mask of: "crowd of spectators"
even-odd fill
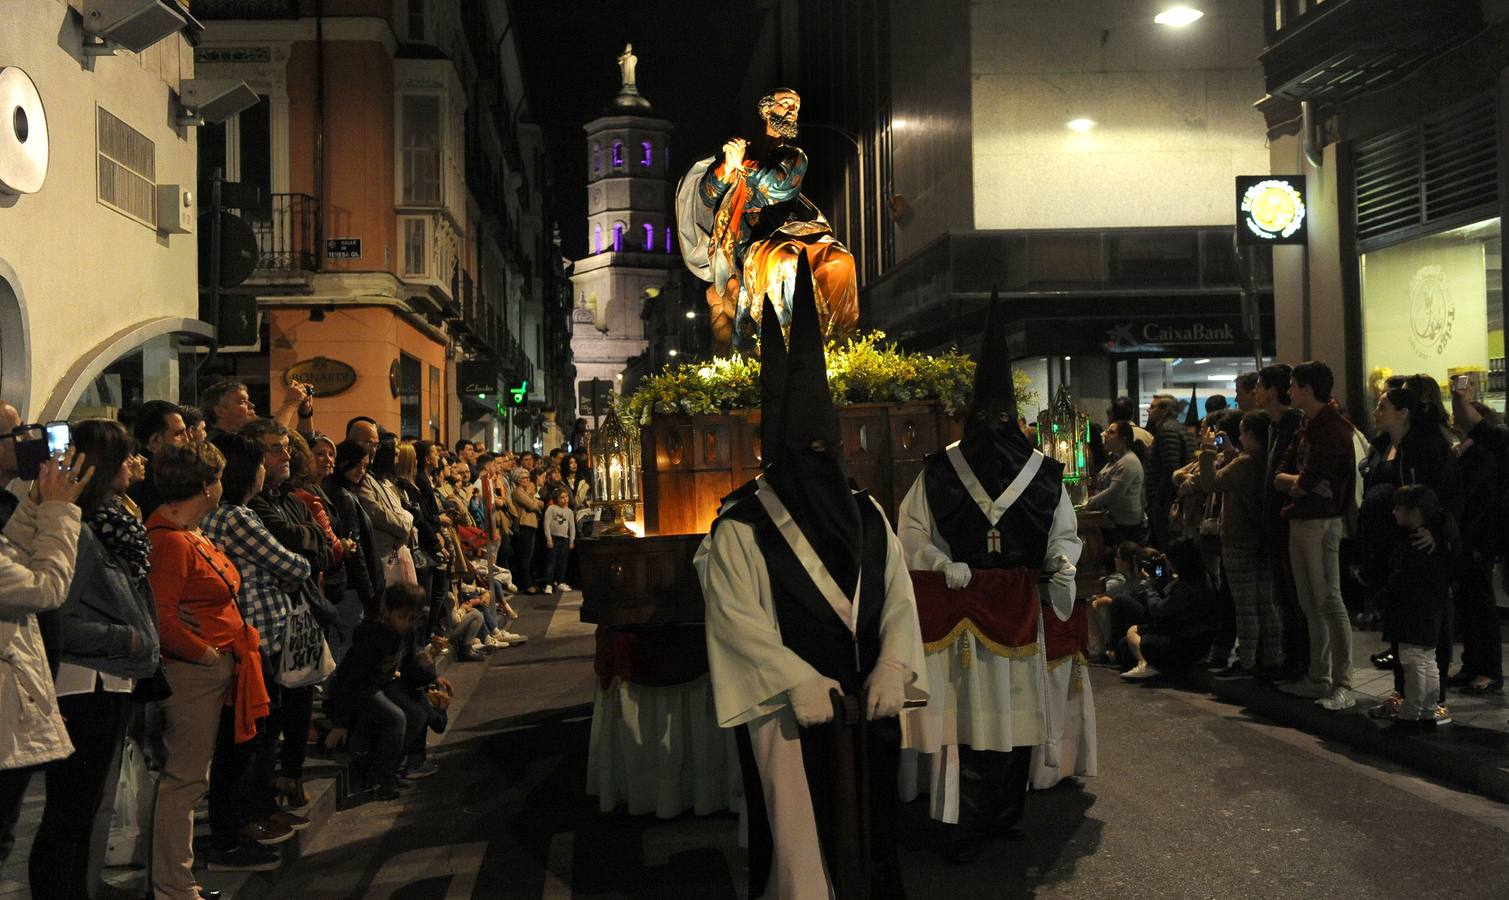
[[[585,452],[496,452],[468,439],[447,446],[389,432],[371,417],[355,417],[337,434],[315,430],[313,390],[294,383],[272,416],[260,418],[244,384],[223,381],[205,389],[199,408],[152,400],[133,411],[129,427],[111,419],[74,420],[67,453],[51,453],[41,426],[24,424],[15,408],[0,402],[0,845],[0,863],[13,849],[22,798],[36,774],[46,781],[45,804],[29,861],[30,890],[38,899],[94,895],[125,746],[135,746],[151,768],[150,839],[140,841],[153,897],[187,900],[214,895],[195,881],[194,810],[207,802],[210,839],[197,860],[212,870],[263,870],[279,865],[278,846],[309,825],[303,764],[312,744],[347,755],[357,789],[382,802],[437,768],[425,755],[426,733],[444,731],[452,687],[436,668],[447,653],[467,662],[524,642],[510,598],[515,594],[565,591],[577,534],[591,530],[590,471]]]
[[[1353,425],[1333,396],[1334,374],[1325,363],[1312,361],[1293,366],[1276,363],[1237,378],[1236,409],[1214,396],[1201,414],[1171,395],[1155,395],[1140,429],[1126,397],[1113,404],[1103,436],[1106,457],[1085,506],[1104,511],[1104,534],[1117,570],[1093,601],[1091,655],[1118,666],[1130,681],[1204,665],[1219,679],[1254,678],[1338,712],[1353,707],[1353,629],[1381,629],[1383,646],[1370,661],[1394,672],[1395,692],[1368,712],[1403,733],[1449,725],[1448,688],[1475,695],[1502,689],[1501,638],[1492,582],[1493,563],[1505,556],[1505,515],[1509,510],[1509,433],[1498,413],[1473,398],[1470,377],[1454,379],[1448,396],[1434,377],[1420,374],[1389,378],[1377,397],[1371,438]],[[1451,672],[1455,643],[1462,644],[1460,667]]]

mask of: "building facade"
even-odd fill
[[[1202,1],[1203,19],[1185,29],[1158,26],[1146,5],[1104,0],[1067,3],[945,0],[927,5],[867,0],[855,3],[773,1],[744,88],[750,98],[779,83],[803,93],[801,142],[814,160],[804,190],[829,214],[840,236],[861,258],[861,321],[914,349],[933,351],[954,343],[973,351],[992,290],[1008,305],[1015,328],[1014,354],[1045,401],[1066,379],[1081,405],[1097,414],[1119,393],[1143,400],[1155,392],[1231,394],[1235,375],[1273,352],[1267,249],[1239,257],[1233,246],[1235,177],[1269,172],[1264,121],[1251,105],[1263,94],[1261,7],[1246,0]]]
[[[1259,105],[1268,122],[1272,171],[1308,176],[1310,226],[1307,244],[1273,249],[1278,352],[1287,360],[1319,358],[1332,363],[1342,404],[1359,423],[1368,424],[1380,382],[1389,374],[1427,373],[1443,384],[1453,374],[1471,374],[1485,402],[1504,410],[1504,306],[1502,284],[1502,234],[1509,97],[1509,3],[1486,0],[1444,4],[1342,0],[1264,0],[1266,96]]]
[[[178,400],[181,366],[212,330],[198,318],[194,190],[197,133],[180,99],[187,81],[195,76],[189,34],[195,27],[184,2],[144,0],[140,28],[122,31],[107,21],[86,32],[82,0],[9,0],[0,29],[0,89],[7,111],[0,125],[0,397],[16,405],[28,422],[126,412],[146,398]]]
[[[288,369],[323,358],[347,364],[357,375],[348,388],[318,401],[320,420],[338,425],[353,415],[370,415],[395,433],[449,442],[461,436],[522,450],[555,441],[548,413],[570,396],[566,306],[545,198],[549,174],[541,133],[532,123],[507,3],[448,0],[317,2],[309,0],[196,0],[195,9],[207,23],[195,57],[204,73],[247,81],[261,102],[205,135],[199,171],[261,188],[260,208],[236,210],[257,235],[259,262],[232,302],[255,306],[260,324],[246,345],[228,348],[229,372],[252,386],[254,399],[275,398]],[[496,375],[497,389],[480,393],[459,391],[457,362],[483,361]],[[527,382],[529,403],[517,409],[501,404],[502,388]]]

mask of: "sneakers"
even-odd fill
[[[497,636],[501,637],[505,642],[501,645],[506,647],[510,644],[524,643],[528,640],[527,636],[509,631],[503,630],[496,633]]]
[[[556,589],[560,592],[564,593],[572,590],[570,585],[563,582],[556,585]]]
[[[1369,709],[1368,714],[1370,718],[1381,720],[1393,719],[1397,718],[1404,698],[1399,693],[1395,692],[1378,705]]]
[[[554,586],[547,584],[543,588],[543,593],[549,595],[554,593]]]
[[[1438,726],[1451,724],[1452,718],[1447,707],[1444,705],[1437,704],[1434,711],[1433,720],[1421,720],[1424,721],[1432,721]]]
[[[416,766],[409,766],[401,772],[401,777],[409,780],[429,777],[439,772],[439,767],[434,763],[428,760]]]
[[[1336,687],[1326,696],[1316,701],[1317,705],[1331,711],[1339,711],[1351,708],[1357,703],[1346,688]]]
[[[1317,700],[1327,698],[1332,692],[1331,686],[1328,682],[1311,680],[1307,677],[1296,682],[1287,688],[1287,692],[1298,697]]]
[[[1138,663],[1135,667],[1125,672],[1121,673],[1120,677],[1125,680],[1133,681],[1144,680],[1158,675],[1160,673],[1154,668],[1143,661]]]
[[[277,852],[255,843],[244,842],[228,850],[211,851],[207,867],[210,871],[272,871],[279,868],[281,859]]]
[[[247,824],[240,831],[241,836],[247,840],[263,846],[273,846],[287,841],[293,837],[295,831],[288,825],[277,821],[271,818]]]

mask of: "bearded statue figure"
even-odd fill
[[[677,218],[683,259],[693,272],[711,284],[706,291],[717,352],[753,347],[760,328],[764,300],[768,299],[785,329],[789,326],[798,258],[805,256],[811,273],[820,327],[825,339],[853,333],[859,318],[854,258],[836,238],[821,211],[801,192],[809,157],[796,144],[800,96],[790,88],[777,88],[760,99],[758,109],[764,130],[752,141],[738,136],[723,144],[721,161],[715,156],[699,160],[682,179],[677,188]]]

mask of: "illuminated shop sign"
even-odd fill
[[[1307,239],[1306,176],[1272,176],[1240,176],[1236,178],[1237,226],[1239,241],[1248,244],[1305,244]]]

